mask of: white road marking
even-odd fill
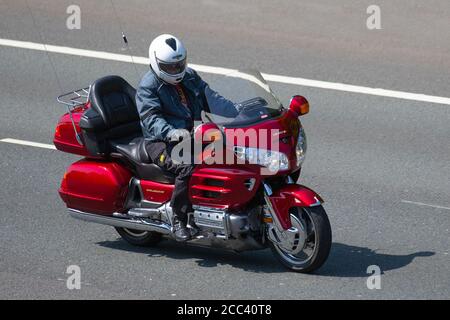
[[[353,85],[306,79],[302,78],[289,77],[266,74],[262,74],[264,78],[268,81],[304,86],[341,91],[363,94],[410,100],[417,101],[441,104],[450,105],[450,98],[444,97],[399,91],[390,90],[378,88],[373,88]]]
[[[450,210],[450,207],[446,207],[437,205],[428,204],[420,202],[417,202],[405,200],[401,200],[402,204],[403,203],[413,204],[421,206],[426,206],[441,209]]]
[[[375,88],[331,82],[315,80],[297,77],[293,77],[263,73],[263,77],[268,81],[317,88],[364,94],[394,98],[440,104],[450,105],[450,98],[446,97],[428,95],[416,93]],[[133,60],[129,55],[118,54],[107,52],[82,49],[31,42],[6,39],[0,38],[0,45],[5,46],[64,54],[115,61],[147,65],[150,63],[146,57],[133,56]],[[200,72],[223,75],[226,75],[238,71],[234,69],[194,64],[188,64],[194,69]]]
[[[56,150],[55,146],[53,145],[41,143],[34,142],[30,141],[14,139],[10,138],[3,138],[5,139],[0,139],[0,142],[2,142],[14,144],[29,146],[41,148]]]

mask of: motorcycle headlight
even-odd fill
[[[257,164],[265,167],[271,171],[276,172],[281,170],[285,170],[289,169],[289,161],[286,155],[280,152],[262,149],[246,147],[236,147],[234,148],[236,156],[240,159],[245,160],[251,164]]]
[[[301,166],[305,158],[307,149],[307,144],[306,135],[304,130],[303,127],[300,127],[298,141],[297,139],[296,152],[297,166]]]

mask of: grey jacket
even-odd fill
[[[221,115],[231,117],[236,116],[237,112],[232,102],[220,96],[208,86],[193,69],[187,68],[185,75],[181,83],[183,86],[189,102],[190,110],[186,109],[181,103],[175,87],[162,81],[156,76],[152,70],[146,73],[140,83],[136,95],[136,103],[140,118],[144,137],[150,141],[165,141],[169,130],[181,128],[191,130],[195,120],[201,121],[201,110],[208,111],[208,101],[215,101],[214,106],[218,110]]]

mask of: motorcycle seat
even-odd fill
[[[151,160],[145,148],[145,141],[143,137],[137,137],[127,143],[123,143],[111,141],[111,144],[114,150],[128,160],[128,161],[132,166],[138,178],[144,180],[149,180],[161,183],[170,184],[174,184],[175,179],[175,175],[162,169],[157,165],[151,162]]]
[[[173,184],[175,179],[174,175],[163,170],[151,161],[146,151],[138,112],[135,103],[135,89],[122,78],[118,76],[107,76],[97,80],[92,84],[89,96],[91,107],[83,115],[80,120],[80,128],[82,129],[83,139],[90,154],[102,157],[110,155],[112,153],[116,153],[134,173],[138,179],[147,180],[168,184]]]

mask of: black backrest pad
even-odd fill
[[[142,135],[139,116],[135,103],[135,89],[122,78],[118,76],[106,76],[95,81],[91,87],[89,99],[91,103],[91,108],[86,111],[80,120],[80,124],[88,151],[93,155],[97,155],[111,152],[108,141],[118,139],[127,141]]]

